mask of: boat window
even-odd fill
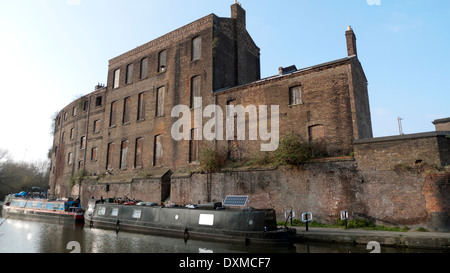
[[[25,201],[19,201],[17,206],[20,207],[24,207],[25,203]]]
[[[32,207],[33,203],[34,202],[29,202],[31,201],[27,202],[26,203],[25,207],[30,208]]]
[[[200,214],[199,217],[199,225],[205,225],[212,226],[214,223],[214,214]]]
[[[99,207],[98,210],[97,214],[100,215],[105,215],[106,213],[106,207]]]
[[[118,216],[119,209],[117,208],[113,208],[110,215],[113,216]]]
[[[34,208],[38,208],[39,207],[40,209],[40,204],[42,203],[37,202],[33,202],[32,208],[33,207]]]
[[[10,205],[10,206],[15,207],[17,204],[17,202],[13,200]]]
[[[53,209],[53,203],[48,203],[47,202],[46,209],[50,210]]]
[[[141,210],[133,210],[132,218],[139,219],[141,216]]]
[[[58,204],[58,210],[60,210],[64,211],[64,204]]]

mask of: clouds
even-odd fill
[[[67,4],[70,6],[77,6],[81,5],[81,0],[67,0]]]
[[[411,30],[413,31],[419,28],[423,25],[422,19],[416,15],[416,17],[409,16],[408,14],[401,12],[395,12],[391,14],[391,18],[389,23],[385,25],[387,30],[391,32],[398,32],[406,30]]]

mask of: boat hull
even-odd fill
[[[27,209],[16,208],[8,207],[3,207],[2,214],[2,218],[7,218],[25,220],[40,220],[48,222],[61,223],[84,223],[84,217],[83,213],[45,212]]]
[[[26,220],[39,220],[61,223],[84,223],[84,212],[82,209],[75,207],[70,207],[74,202],[50,201],[40,200],[36,199],[32,200],[22,199],[14,199],[3,206],[2,209],[2,217]]]
[[[283,245],[292,244],[295,237],[295,229],[277,229],[274,210],[211,210],[176,208],[128,206],[109,204],[96,204],[89,207],[85,215],[85,224],[92,228],[99,228],[112,229],[118,231],[125,231],[142,233],[160,236],[180,237],[185,239],[204,240],[217,242],[236,243],[258,245]]]

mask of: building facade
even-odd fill
[[[110,60],[106,86],[98,85],[95,90],[66,106],[56,117],[49,191],[57,197],[78,196],[85,192],[95,198],[127,196],[159,202],[170,198],[170,176],[179,169],[198,164],[200,152],[209,146],[226,153],[229,160],[244,160],[252,157],[260,151],[261,144],[268,141],[259,135],[256,139],[250,137],[250,129],[253,123],[250,113],[255,105],[256,113],[261,114],[261,105],[268,106],[267,125],[272,123],[271,106],[278,106],[277,117],[280,135],[292,132],[302,137],[305,141],[317,144],[323,152],[330,156],[351,155],[355,139],[373,138],[366,76],[357,56],[356,37],[350,26],[346,33],[348,56],[342,59],[298,70],[295,66],[279,69],[280,74],[261,80],[260,71],[260,50],[246,30],[246,11],[237,3],[231,7],[231,18],[223,18],[211,14]],[[215,126],[215,139],[198,138],[212,118],[227,125],[227,110],[230,105],[241,106],[249,112],[244,118],[245,138],[237,139],[237,131],[229,138]],[[177,141],[173,135],[173,127],[182,115],[174,115],[172,109],[181,105],[189,110],[191,126],[185,129],[189,137]],[[210,105],[224,110],[223,115],[205,113]],[[79,186],[81,177],[90,177],[90,184]]]

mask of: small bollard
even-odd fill
[[[342,220],[344,221],[344,225],[346,229],[347,227],[348,212],[346,209],[345,211],[341,211],[340,215],[341,219]]]
[[[312,221],[313,219],[312,212],[306,212],[308,213],[303,213],[302,216],[302,222],[304,222],[306,226],[306,231],[308,231],[308,223]]]
[[[286,218],[285,226],[287,226],[287,222],[290,221],[291,228],[293,225],[293,218],[295,218],[295,211],[294,211],[292,206],[289,206],[285,208],[285,220]]]

